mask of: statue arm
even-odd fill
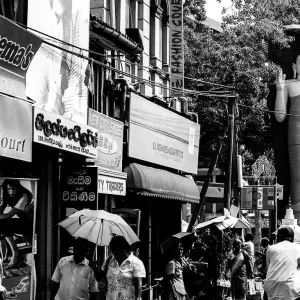
[[[285,83],[285,74],[282,74],[282,70],[278,81],[276,84],[276,88],[277,92],[276,91],[275,110],[275,117],[278,122],[282,122],[285,120],[287,111],[288,92],[288,88]]]

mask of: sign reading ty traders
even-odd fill
[[[169,45],[170,49],[170,58],[171,72],[170,83],[172,88],[180,89],[184,89],[184,78],[183,80],[184,72],[184,64],[183,41],[183,0],[170,0],[170,41]],[[182,95],[181,91],[172,90],[171,93],[173,96],[178,95]]]
[[[106,176],[100,175],[98,177],[98,193],[105,194],[111,194],[115,195],[124,196],[126,195],[126,179],[123,179]]]
[[[115,170],[122,171],[123,140],[123,130],[124,124],[121,122],[111,118],[93,110],[89,109],[89,113],[88,124],[98,130],[98,142],[97,153],[98,151],[97,159],[95,163],[96,165]]]
[[[83,155],[95,159],[97,155],[98,135],[97,130],[89,126],[81,124],[79,127],[75,122],[59,117],[58,119],[57,115],[47,112],[36,107],[34,107],[34,142],[46,145],[63,150]]]
[[[130,120],[129,137],[129,147],[128,152],[129,156],[135,158],[172,168],[190,173],[196,174],[198,165],[198,157],[200,133],[200,125],[189,120],[146,99],[131,92]]]
[[[27,102],[13,98],[0,95],[0,157],[3,156],[7,157],[21,160],[31,162],[32,158],[32,105]]]

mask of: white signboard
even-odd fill
[[[86,156],[90,158],[97,158],[98,135],[97,130],[89,126],[81,124],[80,125],[72,121],[63,118],[57,115],[47,112],[36,107],[34,107],[34,120],[33,141],[45,145],[67,151]]]
[[[126,179],[123,179],[112,177],[100,175],[98,175],[98,193],[105,194],[111,194],[115,195],[124,196],[126,195]]]
[[[178,95],[182,95],[182,92],[180,90],[184,88],[184,78],[183,80],[184,72],[184,58],[183,43],[184,39],[183,34],[183,0],[170,0],[170,40],[169,45],[171,73],[170,82],[171,87],[179,90],[172,90],[171,93],[173,96]]]
[[[32,105],[29,103],[21,100],[17,100],[11,97],[0,95],[0,157],[2,156],[25,161],[30,162],[32,161]]]
[[[134,158],[190,173],[197,174],[198,166],[198,160],[200,133],[200,125],[194,122],[160,106],[138,95],[131,93],[130,115],[129,142],[128,155]]]

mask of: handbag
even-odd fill
[[[256,292],[254,279],[249,279],[247,280],[248,286],[248,291],[250,295],[256,295]]]

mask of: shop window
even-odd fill
[[[115,0],[115,7],[116,25],[116,29],[124,33],[126,33],[123,31],[127,28],[136,28],[137,26],[137,1],[135,0]]]
[[[27,23],[27,0],[16,0],[14,1],[0,0],[0,15],[12,20],[26,25]]]

